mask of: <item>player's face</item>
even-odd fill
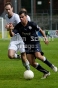
[[[10,5],[6,5],[5,8],[6,13],[9,15],[11,15],[13,13],[13,9]]]
[[[23,13],[20,15],[20,19],[22,24],[26,24],[27,20],[27,16]]]

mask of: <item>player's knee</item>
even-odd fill
[[[8,56],[10,59],[14,59],[14,55],[8,54]]]
[[[41,55],[35,55],[37,56],[35,57],[40,59],[41,57]]]

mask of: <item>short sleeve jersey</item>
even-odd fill
[[[8,18],[8,14],[5,15],[6,22],[8,23],[12,23],[14,27],[20,22],[20,19],[18,14],[14,13],[12,17],[10,18]]]
[[[35,39],[36,37],[38,42],[38,36],[36,32],[36,31],[40,31],[40,27],[35,23],[30,21],[29,23],[29,20],[26,26],[23,26],[21,23],[21,22],[16,25],[13,31],[15,34],[18,33],[20,34],[23,39],[25,43],[34,43],[35,41]]]

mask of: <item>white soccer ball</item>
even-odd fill
[[[33,71],[29,70],[26,70],[24,73],[24,78],[27,79],[31,79],[35,76],[34,75]]]

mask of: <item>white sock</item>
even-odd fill
[[[15,52],[15,58],[18,58],[18,56]]]
[[[27,70],[30,70],[30,67],[28,59],[25,63],[24,61],[23,64]]]
[[[36,67],[34,68],[37,68],[39,64],[40,63],[36,63]]]
[[[46,59],[46,57],[44,57],[43,61],[47,60]]]

